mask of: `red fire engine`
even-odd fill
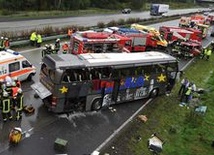
[[[84,32],[77,32],[73,34],[72,34],[70,42],[70,53],[74,54],[89,53],[96,53],[115,52],[131,52],[121,45],[125,44],[131,44],[131,39],[126,37],[126,38],[121,39],[113,37],[111,37],[111,34],[104,32],[97,32],[91,31],[88,31]]]
[[[195,40],[199,42],[200,44],[202,40],[202,32],[199,30],[191,28],[185,28],[169,26],[163,26],[159,27],[159,29],[160,32],[167,41],[171,42],[175,41],[179,39],[188,40]]]
[[[127,45],[123,45],[127,48],[132,52],[141,52],[145,51],[160,48],[158,49],[162,49],[166,48],[167,44],[160,45],[160,37],[152,34],[150,33],[144,33],[138,30],[126,28],[119,28],[113,35],[117,36],[118,38],[121,37],[126,37],[131,38],[132,41],[128,48]]]

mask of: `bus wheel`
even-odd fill
[[[150,94],[150,98],[154,98],[157,97],[159,92],[158,89],[153,89]]]
[[[92,104],[92,105],[91,109],[93,110],[97,110],[96,111],[101,109],[102,105],[101,99],[95,99]]]

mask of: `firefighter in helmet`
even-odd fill
[[[3,94],[1,102],[2,102],[2,114],[3,120],[5,123],[8,119],[11,120],[12,120],[11,109],[11,100],[9,94],[5,91],[4,90]]]
[[[15,107],[16,111],[16,120],[20,120],[22,118],[23,104],[24,106],[23,102],[24,96],[21,88],[19,88],[18,91],[16,98],[16,109]]]

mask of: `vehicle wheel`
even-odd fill
[[[99,98],[97,99],[96,99],[93,101],[91,109],[93,110],[97,110],[96,111],[101,109],[102,107],[102,103],[100,98]]]
[[[159,92],[157,88],[155,89],[153,89],[150,93],[150,98],[154,98],[158,96]]]
[[[30,74],[27,79],[27,81],[31,81],[33,76],[33,74]]]

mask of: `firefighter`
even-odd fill
[[[35,46],[37,39],[37,34],[34,30],[34,32],[32,32],[30,38],[30,42],[31,46]]]
[[[3,50],[4,48],[4,37],[1,37],[0,40],[0,50]]]
[[[192,94],[192,83],[190,83],[185,93],[185,103],[188,104],[191,96]]]
[[[5,91],[4,90],[3,95],[1,100],[2,104],[1,102],[2,106],[2,113],[3,121],[5,122],[8,120],[6,119],[12,120],[11,109],[11,100],[9,94]]]
[[[60,39],[58,39],[60,38],[56,39],[54,49],[56,54],[58,54],[58,52],[60,49]]]
[[[65,54],[69,51],[68,50],[69,47],[67,42],[66,42],[62,45],[63,53],[64,54]]]
[[[10,45],[9,39],[7,37],[6,39],[5,37],[4,42],[3,44],[5,45],[3,45],[5,49],[9,49]]]
[[[41,47],[42,41],[42,36],[39,34],[37,34],[37,40],[36,45],[37,47]]]
[[[23,103],[24,99],[23,101],[24,97],[24,96],[21,88],[19,88],[17,92],[16,101],[16,108],[15,106],[16,112],[16,119],[17,121],[21,119],[22,117],[23,106],[24,104]]]

